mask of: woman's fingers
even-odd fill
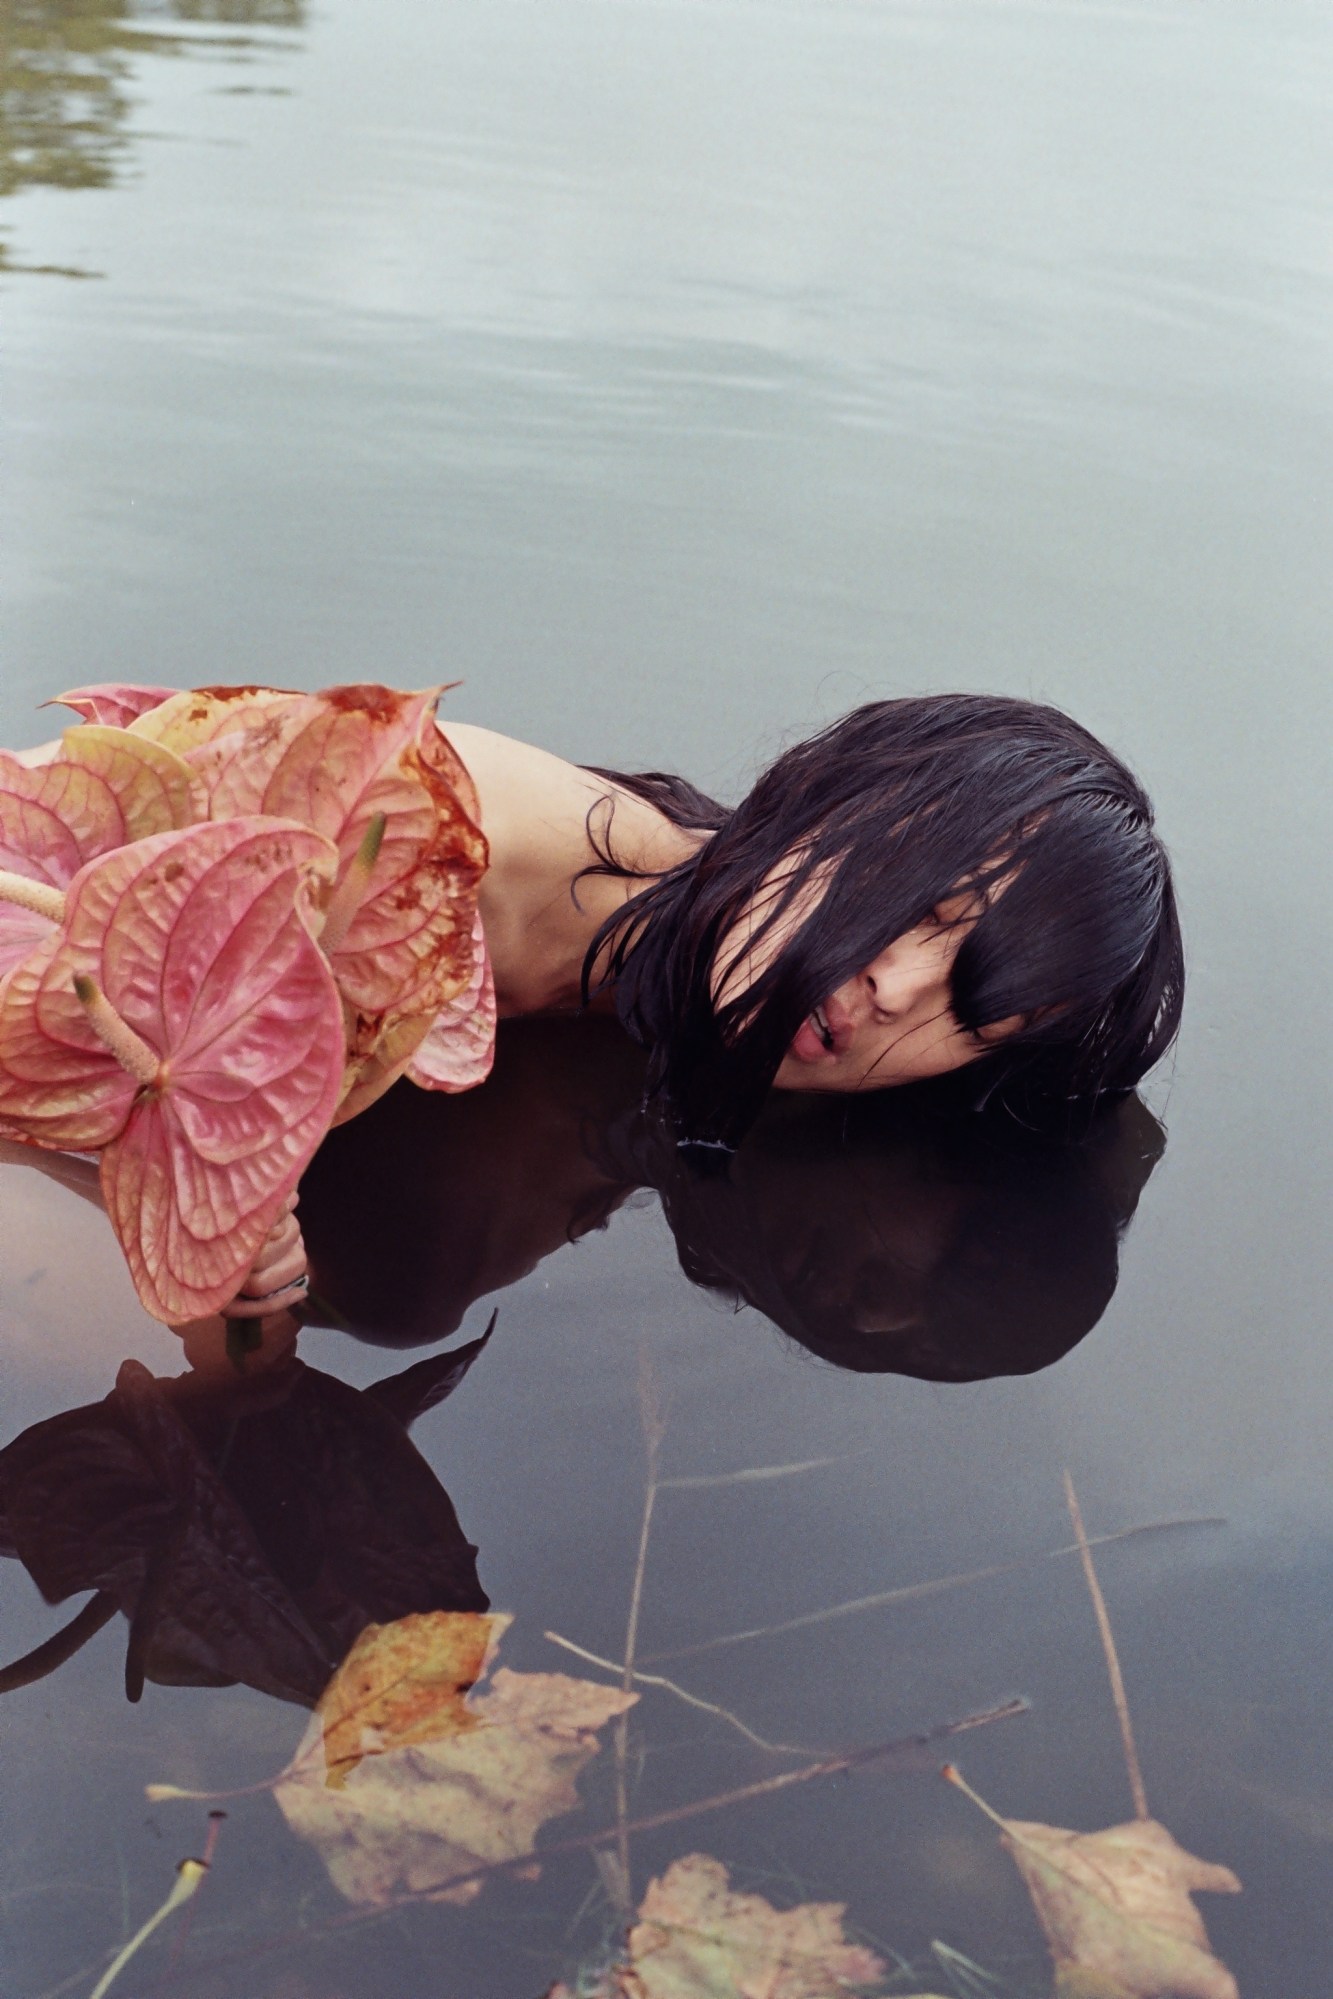
[[[228,1317],[257,1317],[281,1310],[300,1301],[307,1288],[307,1259],[299,1224],[295,1217],[296,1197],[294,1193],[289,1199],[286,1211],[267,1238],[251,1271],[238,1294],[224,1310]]]

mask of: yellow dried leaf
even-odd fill
[[[476,1719],[465,1707],[465,1695],[482,1676],[510,1618],[470,1612],[436,1612],[410,1615],[387,1625],[368,1625],[320,1698],[312,1727],[322,1727],[324,1782],[339,1789],[364,1756],[447,1737],[476,1726]]]
[[[405,1893],[465,1903],[479,1891],[480,1881],[463,1879],[481,1867],[527,1856],[544,1822],[577,1806],[576,1777],[599,1748],[597,1731],[638,1698],[615,1688],[556,1674],[519,1674],[500,1668],[483,1692],[467,1693],[459,1674],[469,1656],[485,1659],[508,1619],[444,1612],[411,1617],[365,1633],[332,1683],[275,1795],[292,1829],[318,1849],[336,1888],[351,1903],[382,1905]]]
[[[1036,1822],[1005,1820],[1005,1844],[1023,1875],[1055,1960],[1059,1999],[1239,1999],[1235,1978],[1211,1952],[1203,1922],[1190,1897],[1196,1891],[1239,1893],[1241,1884],[1229,1867],[1201,1861],[1181,1848],[1166,1828],[1154,1820],[1137,1820],[1086,1835]]]
[[[847,1942],[843,1929],[844,1904],[807,1902],[782,1913],[758,1895],[732,1891],[724,1865],[707,1855],[695,1854],[674,1862],[660,1879],[651,1881],[628,1939],[626,1961],[615,1971],[613,1990],[624,1999],[828,1999],[878,1983],[886,1968],[872,1950]]]

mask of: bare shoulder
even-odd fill
[[[491,864],[481,889],[481,909],[503,1015],[577,1006],[583,957],[598,926],[635,891],[641,877],[672,868],[698,845],[698,836],[683,832],[655,807],[604,778],[540,748],[474,725],[448,722],[444,731],[474,780]],[[608,849],[629,873],[623,878],[594,872]]]
[[[510,859],[529,854],[549,863],[557,852],[575,870],[596,857],[588,839],[590,831],[599,843],[612,838],[618,858],[636,870],[653,872],[673,866],[698,843],[696,837],[685,834],[652,805],[601,776],[541,748],[474,724],[446,723],[445,733],[470,773],[478,792],[484,832]]]

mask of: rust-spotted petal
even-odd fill
[[[366,684],[332,688],[307,697],[275,697],[255,715],[247,706],[257,691],[241,690],[229,713],[241,726],[222,721],[218,694],[196,698],[195,730],[213,729],[205,772],[214,817],[257,811],[295,819],[327,835],[339,848],[339,886],[347,880],[372,823],[382,815],[383,827],[373,866],[331,954],[340,989],[357,1020],[348,1050],[357,1061],[374,1055],[380,1038],[409,1016],[425,1015],[427,1025],[468,980],[477,885],[488,859],[470,783],[435,727],[436,687],[412,693]]]
[[[474,920],[472,969],[467,986],[443,1007],[419,1046],[407,1073],[419,1087],[455,1094],[476,1087],[488,1077],[494,1061],[497,1018],[496,994],[493,974],[479,912]]]

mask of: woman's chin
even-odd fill
[[[790,1051],[784,1057],[774,1077],[772,1088],[789,1091],[828,1091],[846,1087],[846,1083],[839,1080],[839,1065],[834,1057],[821,1049],[819,1058],[812,1060]]]

